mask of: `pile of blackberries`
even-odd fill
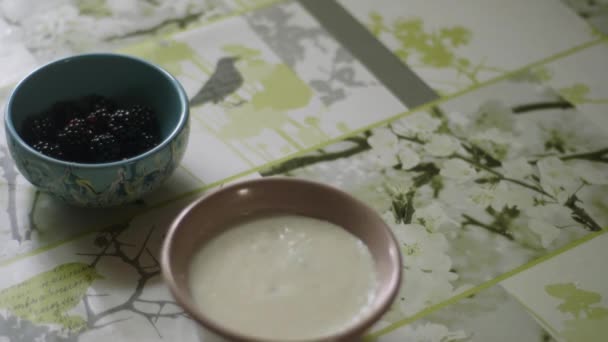
[[[38,151],[48,156],[62,160],[83,163],[100,163],[116,161],[132,157],[149,150],[160,143],[160,134],[158,118],[153,110],[145,106],[137,105],[127,107],[121,106],[107,97],[96,95],[90,95],[79,99],[59,102],[37,115],[31,117],[23,123],[22,136],[27,143]]]

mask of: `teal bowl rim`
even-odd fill
[[[11,136],[18,142],[20,146],[36,156],[48,162],[58,164],[62,166],[92,169],[108,168],[137,162],[150,156],[163,149],[173,141],[185,127],[188,121],[189,115],[189,101],[186,92],[178,80],[171,74],[160,66],[140,58],[128,55],[115,53],[87,53],[83,54],[74,55],[56,60],[43,65],[37,68],[31,72],[20,81],[16,85],[9,95],[9,99],[5,107],[4,115],[5,126]],[[82,163],[60,160],[45,155],[35,150],[23,140],[14,127],[10,112],[13,103],[14,95],[17,93],[24,83],[32,79],[40,72],[61,63],[67,63],[77,59],[90,58],[93,57],[100,57],[125,59],[144,64],[159,72],[172,83],[178,94],[181,103],[183,103],[183,110],[179,113],[180,117],[178,123],[170,134],[159,144],[152,149],[128,159],[105,163]]]

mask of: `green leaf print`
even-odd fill
[[[112,11],[108,6],[105,0],[76,0],[75,3],[79,11],[79,14],[86,16],[90,16],[98,18],[112,16]]]
[[[564,328],[561,333],[567,341],[581,341],[596,342],[605,341],[605,338],[608,334],[608,308],[600,304],[602,296],[598,293],[582,289],[571,283],[559,283],[545,286],[545,290],[549,295],[563,301],[556,307],[560,312],[568,314],[573,318],[564,321]]]
[[[576,83],[570,86],[559,88],[558,91],[565,99],[572,103],[577,104],[608,104],[608,98],[594,98],[590,96],[591,90],[589,86],[585,84],[581,83]]]
[[[573,85],[568,87],[561,88],[557,91],[570,102],[576,104],[584,103],[590,91],[589,87],[586,84],[577,83]]]
[[[230,44],[232,45],[227,45],[222,48],[222,50],[226,52],[235,56],[238,56],[243,59],[251,59],[259,57],[261,53],[260,51],[255,49],[249,48],[245,46],[239,45],[234,45]]]
[[[563,303],[558,306],[558,309],[562,312],[571,314],[576,318],[580,318],[582,313],[587,313],[587,315],[591,305],[599,303],[601,299],[600,295],[596,293],[579,289],[573,283],[568,283],[564,284],[559,284],[547,285],[545,288],[546,292],[553,297],[563,300]]]
[[[535,68],[531,71],[534,76],[540,81],[544,81],[545,82],[551,80],[553,77],[553,72],[546,66],[540,66]]]
[[[277,64],[269,76],[261,82],[264,87],[264,91],[256,93],[253,97],[252,102],[256,109],[269,108],[277,110],[284,110],[295,109],[306,106],[312,98],[312,91],[303,81],[296,77],[294,73],[284,64]]]
[[[453,27],[451,28],[444,28],[440,29],[439,34],[440,37],[449,41],[451,45],[455,47],[467,44],[470,40],[472,35],[471,32],[463,27]]]
[[[370,13],[370,18],[371,22],[369,26],[370,30],[374,36],[379,36],[382,32],[386,31],[386,28],[382,17],[379,13],[375,12],[371,12],[373,13]]]
[[[467,44],[470,40],[471,34],[466,28],[457,26],[458,27],[443,28],[436,32],[426,32],[423,25],[422,19],[418,18],[412,19],[399,19],[395,21],[392,32],[396,38],[400,41],[404,50],[410,53],[417,53],[423,64],[430,66],[441,68],[451,67],[455,62],[455,57],[454,53],[451,49],[458,46]]]
[[[396,47],[393,52],[402,60],[415,68],[427,68],[450,69],[465,77],[469,83],[475,84],[479,83],[479,77],[481,72],[501,73],[506,71],[499,68],[485,65],[483,58],[478,62],[474,62],[465,57],[458,55],[457,49],[470,43],[473,38],[472,32],[467,28],[463,26],[442,27],[436,30],[426,29],[421,18],[399,18],[388,24],[378,12],[370,12],[369,17],[368,29],[377,37],[382,40],[385,35],[390,36],[390,40],[397,40],[400,46]]]
[[[34,323],[43,324],[57,324],[70,331],[80,331],[86,327],[86,322],[82,317],[67,315],[68,311],[77,305],[82,299],[91,283],[98,279],[102,278],[93,267],[82,263],[68,263],[56,267],[51,270],[35,276],[23,282],[0,291],[0,308],[8,310],[11,314]]]

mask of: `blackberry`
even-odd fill
[[[109,122],[113,112],[106,108],[98,108],[86,116],[86,122],[90,129],[94,132],[98,133],[102,133],[107,131]]]
[[[37,142],[41,140],[51,140],[56,134],[56,126],[53,120],[48,116],[42,116],[25,120],[23,130],[25,133],[25,137],[26,141],[31,142]]]
[[[92,133],[87,124],[85,120],[81,118],[74,118],[58,133],[58,137],[65,143],[78,144],[86,144],[91,137]]]
[[[84,161],[87,159],[87,155],[82,152],[85,152],[93,133],[87,125],[85,120],[81,118],[74,118],[58,133],[58,141],[64,153],[75,161]]]
[[[140,136],[136,139],[123,143],[124,148],[123,153],[123,157],[128,158],[140,154],[149,150],[156,146],[159,142],[159,138],[158,135],[147,132],[142,132]]]
[[[63,159],[64,155],[59,145],[56,143],[51,142],[47,141],[39,141],[32,145],[34,149],[41,153],[54,158]]]
[[[142,127],[138,125],[134,122],[130,111],[123,109],[117,109],[110,117],[108,123],[108,130],[121,141],[128,141],[133,140],[137,138],[141,131]]]
[[[151,149],[160,142],[160,128],[158,120],[153,110],[147,106],[135,105],[128,108],[120,107],[113,101],[105,97],[97,95],[90,95],[76,100],[58,102],[41,115],[27,120],[22,127],[23,137],[31,145],[40,152],[50,156],[76,162],[107,162],[135,156]]]
[[[143,133],[138,141],[138,145],[140,152],[144,152],[149,150],[156,146],[159,142],[160,139],[159,139],[158,135],[149,133]]]
[[[56,127],[62,127],[69,123],[72,119],[83,117],[82,110],[74,101],[63,101],[61,102],[55,103],[45,115],[50,117]]]
[[[131,107],[129,111],[132,117],[133,121],[147,129],[151,128],[157,125],[156,118],[152,109],[146,106],[136,105]]]
[[[91,152],[93,159],[98,162],[107,162],[114,161],[120,159],[120,154],[121,150],[120,145],[118,141],[114,135],[108,133],[96,135],[91,139],[90,144],[89,151]]]

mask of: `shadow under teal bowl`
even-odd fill
[[[34,71],[17,85],[10,96],[5,110],[5,128],[8,147],[17,167],[24,177],[41,190],[48,192],[73,205],[92,207],[107,207],[132,202],[158,187],[172,174],[184,155],[189,135],[189,109],[187,95],[177,80],[166,71],[155,65],[137,58],[115,54],[86,54],[69,57],[50,63]],[[63,161],[41,154],[28,145],[20,136],[22,125],[25,119],[46,109],[56,102],[78,98],[90,94],[97,94],[112,98],[125,105],[144,104],[152,108],[159,117],[162,141],[158,146],[140,155],[124,160],[109,163],[89,164]]]

